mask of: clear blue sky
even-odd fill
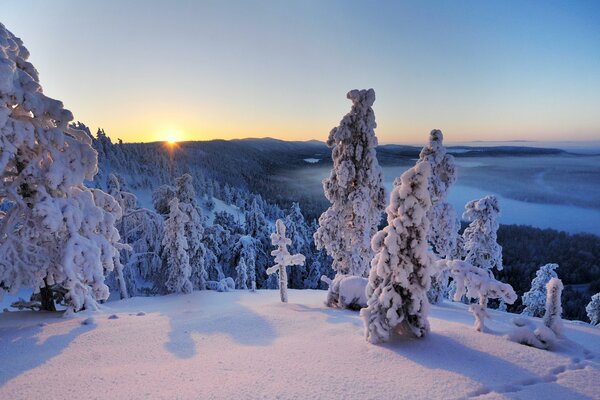
[[[600,139],[600,1],[474,1],[390,2],[334,0],[308,1],[122,1],[12,0],[3,2],[0,19],[29,48],[47,94],[63,101],[76,117],[94,128],[103,126],[111,136],[129,141],[174,139],[198,139],[271,136],[286,139],[324,139],[351,105],[344,95],[349,89],[374,87],[378,96],[375,104],[380,142],[422,143],[431,128],[441,128],[450,141],[529,139],[533,140]]]

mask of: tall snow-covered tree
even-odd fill
[[[449,189],[455,182],[457,177],[454,157],[448,153],[443,145],[443,133],[436,129],[430,132],[429,142],[421,151],[418,163],[426,162],[431,166],[431,172],[428,184],[432,205],[427,214],[429,221],[428,241],[431,245],[435,254],[441,258],[451,258],[456,252],[457,240],[460,223],[454,209],[447,199]],[[447,277],[443,274],[433,274],[428,297],[431,303],[440,303],[447,289]]]
[[[59,295],[71,311],[95,308],[97,301],[107,299],[110,291],[104,281],[106,271],[112,271],[119,260],[120,238],[114,222],[121,216],[121,209],[113,197],[101,190],[86,188],[83,180],[92,181],[97,172],[97,153],[92,147],[89,135],[68,125],[73,119],[72,113],[64,108],[62,102],[45,96],[41,87],[37,71],[28,60],[30,54],[21,41],[0,24],[0,203],[9,202],[10,208],[0,216],[0,291],[15,291],[24,286],[39,292],[43,309],[55,310],[54,295]]]
[[[291,255],[287,248],[291,243],[290,239],[286,237],[286,229],[285,225],[281,219],[276,220],[276,231],[271,236],[272,244],[278,247],[270,253],[274,258],[275,264],[267,269],[266,272],[269,275],[273,274],[277,272],[279,275],[279,281],[280,297],[282,302],[288,302],[287,281],[287,266],[302,265],[305,261],[304,255],[300,254]]]
[[[259,196],[255,196],[249,204],[249,208],[246,212],[245,219],[246,234],[252,237],[256,240],[256,255],[255,266],[257,273],[257,277],[256,278],[257,284],[262,285],[267,278],[265,272],[270,262],[269,254],[270,240],[269,242],[270,229],[269,225],[264,214],[264,210],[262,206],[262,200]]]
[[[248,272],[246,263],[244,258],[240,258],[237,264],[236,269],[236,274],[235,283],[237,288],[240,289],[247,290]]]
[[[191,279],[191,269],[188,252],[188,245],[185,233],[185,227],[188,220],[186,213],[181,210],[178,198],[176,197],[170,201],[170,210],[169,217],[165,223],[165,234],[163,240],[163,256],[165,260],[166,268],[166,279],[165,286],[168,292],[173,293],[191,293],[193,289]]]
[[[545,312],[546,299],[547,295],[546,291],[546,287],[549,281],[553,278],[558,278],[555,270],[559,265],[550,263],[543,266],[536,272],[536,276],[531,283],[531,289],[527,292],[523,294],[522,301],[525,308],[521,313],[525,315],[537,317],[542,317]]]
[[[550,329],[556,335],[560,335],[562,330],[562,302],[561,298],[563,287],[561,280],[553,276],[547,284],[546,288],[547,296],[545,313],[543,319],[544,325]]]
[[[427,318],[429,303],[427,297],[432,271],[432,255],[428,252],[427,235],[429,222],[426,214],[431,205],[428,184],[430,169],[429,163],[420,163],[402,174],[399,185],[395,186],[390,196],[390,204],[387,208],[387,226],[373,237],[372,244],[375,255],[372,261],[368,284],[366,290],[368,306],[360,311],[365,324],[366,339],[372,343],[387,342],[393,332],[410,332],[420,338],[430,330]]]
[[[176,179],[176,195],[179,200],[179,208],[185,213],[187,217],[184,228],[188,247],[189,260],[191,269],[191,281],[194,287],[201,290],[205,290],[208,276],[205,266],[205,257],[206,249],[202,239],[204,231],[203,220],[202,214],[197,202],[195,189],[194,189],[191,175],[186,173]]]
[[[591,324],[596,325],[600,324],[600,292],[591,297],[590,301],[586,307],[586,312]]]
[[[170,211],[170,202],[176,195],[176,190],[173,186],[167,185],[161,185],[154,190],[152,194],[152,201],[156,212],[164,216],[168,215]]]
[[[500,213],[499,202],[495,196],[487,196],[481,199],[471,201],[465,205],[465,210],[463,214],[463,219],[472,223],[463,231],[465,261],[477,267],[485,269],[491,274],[494,267],[498,270],[503,270],[502,255],[502,247],[497,243],[498,217]]]
[[[331,205],[319,218],[319,228],[313,236],[318,249],[324,248],[333,260],[332,268],[338,273],[360,276],[367,276],[369,272],[369,263],[373,256],[370,242],[378,227],[385,207],[385,193],[382,174],[376,156],[377,139],[375,135],[376,121],[372,107],[375,100],[375,93],[373,89],[367,90],[352,90],[346,95],[353,103],[351,111],[343,117],[339,126],[332,129],[326,144],[332,148],[333,167],[329,176],[323,182],[324,193]]]

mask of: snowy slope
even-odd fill
[[[484,334],[472,330],[472,318],[462,304],[450,303],[432,309],[432,334],[424,340],[402,339],[385,346],[370,345],[364,340],[362,322],[356,312],[329,309],[323,306],[324,291],[289,290],[290,304],[279,303],[277,291],[219,293],[207,291],[184,295],[133,299],[108,303],[85,324],[89,314],[68,319],[52,314],[13,312],[0,314],[0,399],[64,398],[131,399],[147,398],[166,399],[310,398],[355,399],[424,399],[476,397],[482,399],[567,399],[600,398],[600,329],[580,324],[566,323],[567,338],[554,353],[509,342],[502,336],[509,328],[511,315],[492,311],[494,319],[487,324],[494,333]]]

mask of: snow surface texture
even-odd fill
[[[463,304],[449,303],[430,307],[431,334],[422,340],[400,339],[383,346],[373,346],[364,341],[362,320],[356,312],[328,308],[323,305],[323,291],[290,290],[290,304],[280,304],[278,292],[260,290],[255,293],[244,291],[227,292],[198,291],[191,294],[131,299],[103,304],[101,312],[93,313],[93,324],[81,325],[90,312],[70,319],[51,313],[14,312],[0,314],[0,399],[87,399],[91,398],[132,399],[307,399],[450,399],[467,398],[490,399],[597,399],[600,392],[600,329],[566,321],[563,330],[564,338],[551,353],[506,340],[504,336],[512,327],[511,315],[493,310],[486,310],[493,318],[489,323],[490,335],[471,330],[472,318]],[[521,317],[539,324],[539,319]]]
[[[332,148],[333,167],[328,178],[323,181],[324,196],[330,201],[331,205],[319,218],[319,228],[313,236],[318,249],[324,248],[333,259],[332,268],[338,273],[364,277],[368,275],[370,259],[374,256],[370,243],[380,221],[385,205],[385,193],[382,174],[376,156],[377,139],[374,130],[376,128],[375,115],[372,107],[375,100],[375,93],[373,89],[367,90],[353,90],[347,93],[347,98],[353,101],[351,111],[343,117],[338,127],[332,129],[326,144]]]
[[[372,240],[372,245],[375,255],[372,261],[367,288],[368,307],[361,310],[361,314],[364,320],[366,339],[373,344],[390,340],[393,333],[409,332],[418,337],[424,336],[429,330],[427,318],[429,302],[427,298],[431,275],[434,270],[432,255],[428,252],[427,235],[429,222],[426,215],[431,205],[428,187],[428,181],[431,169],[428,163],[419,163],[404,173],[390,195],[390,204],[387,208],[387,227],[376,233]]]
[[[83,182],[92,180],[97,172],[97,153],[91,146],[91,138],[84,132],[68,127],[69,122],[73,120],[73,114],[64,108],[62,102],[43,95],[37,71],[28,61],[29,53],[21,41],[0,24],[0,203],[7,199],[11,207],[0,215],[0,297],[5,289],[15,293],[20,287],[58,291],[70,310],[75,311],[84,308],[95,308],[97,300],[106,300],[110,292],[104,282],[104,273],[119,267],[119,250],[126,247],[119,243],[119,235],[114,222],[121,217],[121,208],[114,198],[101,190],[87,188]],[[48,300],[50,296],[41,296],[42,302],[49,309],[53,308],[53,301]]]

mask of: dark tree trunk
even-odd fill
[[[45,286],[40,289],[41,305],[41,309],[47,311],[56,311],[55,303],[54,302],[53,295],[52,291],[49,286],[45,282]]]

